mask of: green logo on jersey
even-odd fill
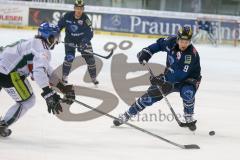
[[[90,20],[89,19],[85,19],[87,20],[85,21],[87,25],[87,26],[91,26],[92,24]]]
[[[186,55],[185,58],[184,64],[190,64],[191,62],[191,57],[193,56],[189,55]]]

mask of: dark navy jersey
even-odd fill
[[[191,43],[185,51],[181,51],[177,43],[177,38],[175,37],[169,37],[167,38],[161,38],[157,40],[157,42],[149,46],[148,47],[148,48],[152,54],[156,53],[160,51],[164,51],[167,52],[167,58],[166,65],[168,69],[166,73],[166,80],[172,83],[180,83],[184,81],[189,78],[191,78],[198,79],[201,75],[200,59],[199,55],[197,51]]]
[[[80,43],[83,41],[86,43],[90,42],[93,36],[92,24],[90,20],[86,14],[84,12],[82,15],[80,19],[76,19],[74,15],[74,11],[66,13],[60,20],[59,19],[58,25],[62,31],[63,28],[65,28],[66,35],[65,38],[65,42]]]
[[[199,22],[198,20],[198,28],[202,30],[204,30],[208,32],[212,32],[212,26],[211,22],[207,21],[200,20]]]

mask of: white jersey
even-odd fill
[[[33,38],[32,39],[26,40],[21,40],[11,45],[6,46],[0,54],[0,72],[6,75],[7,75],[12,72],[16,71],[20,73],[20,75],[24,75],[27,76],[31,74],[29,73],[32,73],[34,79],[41,88],[43,88],[47,86],[49,86],[49,80],[48,75],[51,75],[53,70],[49,63],[51,59],[51,55],[48,47],[41,39]]]

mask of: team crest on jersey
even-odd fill
[[[179,52],[181,51],[177,52],[177,59],[180,60],[181,58],[181,52]]]
[[[76,22],[80,25],[83,25],[83,20],[79,20]]]
[[[76,25],[71,25],[70,27],[72,32],[76,32],[78,30],[78,26]]]
[[[186,54],[184,63],[186,64],[190,64],[191,62],[191,57],[192,59],[191,55],[187,55]]]

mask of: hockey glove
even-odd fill
[[[63,98],[65,103],[69,104],[70,106],[74,101],[72,100],[75,100],[75,93],[73,87],[73,85],[64,85],[64,84],[60,82],[57,84],[57,88],[64,94],[64,98]]]
[[[46,101],[48,108],[48,112],[51,113],[51,111],[54,115],[55,113],[58,114],[61,112],[62,112],[62,107],[60,103],[61,98],[60,97],[57,93],[48,87],[44,87],[46,88],[43,88],[43,93],[41,94],[42,96]]]
[[[141,50],[137,55],[138,60],[140,64],[143,64],[144,59],[147,63],[148,62],[152,55],[151,51],[147,48],[145,48]]]
[[[160,76],[150,76],[150,81],[152,85],[157,85],[161,86],[166,82],[165,77],[163,74],[158,75]]]
[[[191,78],[186,79],[184,82],[184,83],[189,84],[194,86],[196,90],[197,90],[201,82],[202,75],[201,77],[200,75],[197,79]]]
[[[86,39],[84,37],[79,45],[79,51],[82,52],[88,48],[88,43],[90,42]]]
[[[79,51],[82,52],[87,49],[88,45],[87,43],[81,43],[79,46]]]

